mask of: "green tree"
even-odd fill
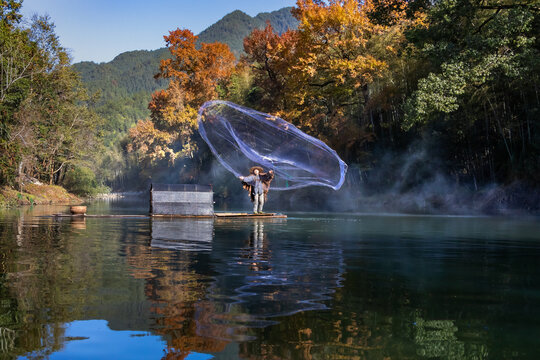
[[[447,144],[453,153],[453,172],[468,173],[476,181],[508,181],[516,177],[540,179],[539,149],[538,96],[538,75],[540,68],[540,50],[537,30],[539,25],[538,8],[534,1],[495,1],[445,0],[437,3],[428,13],[429,26],[412,29],[407,36],[419,50],[417,54],[431,71],[418,82],[418,90],[406,102],[405,128],[417,127],[419,130],[438,133],[443,144]]]
[[[0,130],[0,182],[13,185],[19,177],[19,187],[25,174],[53,184],[61,184],[68,167],[90,160],[92,150],[99,146],[96,130],[102,120],[88,108],[93,101],[84,88],[77,73],[71,68],[69,57],[54,31],[54,25],[48,16],[34,16],[27,28],[16,25],[20,18],[11,13],[19,9],[14,2],[1,2],[2,14],[8,14],[0,20],[0,61],[1,65],[0,102],[1,125]]]

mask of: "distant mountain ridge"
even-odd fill
[[[154,79],[154,74],[159,71],[159,61],[169,56],[168,48],[161,48],[152,51],[140,50],[125,52],[118,55],[111,61],[106,63],[80,62],[73,65],[74,69],[80,73],[82,80],[91,92],[101,91],[102,96],[100,103],[109,102],[115,99],[142,93],[149,93],[166,86],[167,82]],[[226,15],[216,23],[210,26],[199,34],[199,42],[222,42],[228,44],[237,57],[243,52],[243,40],[253,29],[265,27],[268,21],[278,33],[282,33],[289,29],[296,29],[299,23],[291,14],[291,6],[272,12],[261,13],[253,17],[239,10]]]
[[[199,35],[199,41],[204,43],[221,42],[228,44],[231,49],[237,56],[243,52],[243,40],[254,28],[265,28],[267,21],[272,25],[275,31],[281,34],[289,29],[296,29],[298,25],[298,21],[291,15],[291,7],[287,7],[273,12],[265,12],[252,17],[239,10],[237,10],[225,16],[220,20],[203,31]]]

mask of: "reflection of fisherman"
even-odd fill
[[[251,249],[249,257],[252,259],[250,269],[254,271],[259,271],[268,270],[267,265],[265,259],[265,253],[264,249],[265,241],[264,224],[259,221],[255,221],[252,233],[250,239],[249,245]]]
[[[262,213],[263,205],[267,198],[267,194],[269,190],[271,181],[273,180],[274,174],[272,169],[267,173],[263,173],[263,169],[259,166],[255,166],[250,169],[250,175],[246,177],[240,175],[239,179],[243,181],[242,182],[243,187],[249,192],[251,200],[254,204],[253,213]]]
[[[250,245],[253,249],[253,260],[259,260],[264,244],[264,224],[259,221],[255,221],[254,224],[253,231],[250,237]]]

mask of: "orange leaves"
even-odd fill
[[[341,132],[351,127],[347,124],[361,109],[365,99],[366,87],[383,74],[387,66],[385,59],[372,50],[377,37],[385,31],[385,27],[372,22],[369,15],[373,8],[372,1],[344,0],[318,1],[314,0],[297,0],[297,7],[293,9],[293,13],[300,22],[292,67],[289,71],[293,86],[290,94],[299,108],[297,122],[302,128],[336,141],[344,136]]]
[[[177,29],[164,36],[172,58],[161,60],[159,77],[170,79],[169,87],[165,90],[159,90],[154,93],[148,107],[151,113],[149,119],[139,122],[130,132],[131,144],[130,149],[151,162],[166,159],[172,164],[177,158],[192,156],[197,147],[192,137],[197,125],[197,110],[203,102],[217,98],[217,87],[222,83],[228,80],[234,68],[235,58],[227,45],[222,43],[202,44],[197,49],[197,38],[189,29]]]
[[[153,161],[165,158],[167,154],[171,154],[171,150],[167,145],[171,142],[172,135],[167,132],[156,129],[152,121],[148,120],[139,120],[135,127],[134,127],[129,130],[129,135],[133,142],[128,146],[128,150],[132,151],[136,150],[141,153],[146,154]]]
[[[206,101],[217,97],[216,87],[230,76],[234,68],[235,62],[235,58],[227,45],[222,43],[202,43],[199,50],[197,47],[197,38],[190,30],[184,29],[177,29],[164,38],[171,54],[171,59],[162,60],[160,67],[161,72],[157,77],[169,78],[177,82],[183,90],[185,101],[196,108]]]
[[[191,156],[196,149],[196,145],[191,142],[191,137],[196,128],[197,114],[196,109],[184,103],[184,94],[177,81],[171,81],[167,90],[159,90],[154,93],[148,107],[151,112],[150,119],[139,121],[135,127],[131,129],[129,134],[132,141],[131,151],[136,150],[139,154],[153,162],[159,160],[167,158],[169,162],[173,163],[178,157]]]
[[[290,84],[289,78],[291,68],[296,60],[295,56],[298,39],[298,32],[289,30],[281,35],[275,33],[272,25],[268,24],[263,30],[255,29],[249,36],[244,39],[244,49],[246,53],[246,59],[250,64],[255,73],[255,84],[266,91],[266,96],[262,99],[260,105],[268,111],[272,111],[283,110],[286,106],[286,86]]]
[[[367,84],[377,75],[378,69],[385,66],[384,61],[375,59],[369,51],[370,40],[384,30],[382,26],[372,23],[368,15],[372,8],[371,1],[365,1],[361,5],[357,0],[325,1],[299,0],[293,12],[300,21],[299,29],[301,40],[298,54],[300,61],[296,69],[304,79],[312,79],[322,71],[328,77],[336,78],[338,84],[351,83],[352,86],[357,87]]]

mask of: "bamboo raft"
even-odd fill
[[[160,215],[156,214],[150,215],[132,215],[110,214],[105,215],[83,214],[53,214],[52,217],[71,218],[217,218],[221,219],[232,218],[253,218],[257,219],[268,218],[287,218],[287,215],[279,213],[265,213],[261,214],[249,213],[244,213],[225,212],[221,213],[215,213],[212,215]]]
[[[227,212],[223,213],[214,213],[215,218],[287,218],[287,215],[279,213],[264,213],[260,214],[250,213],[238,213]]]

